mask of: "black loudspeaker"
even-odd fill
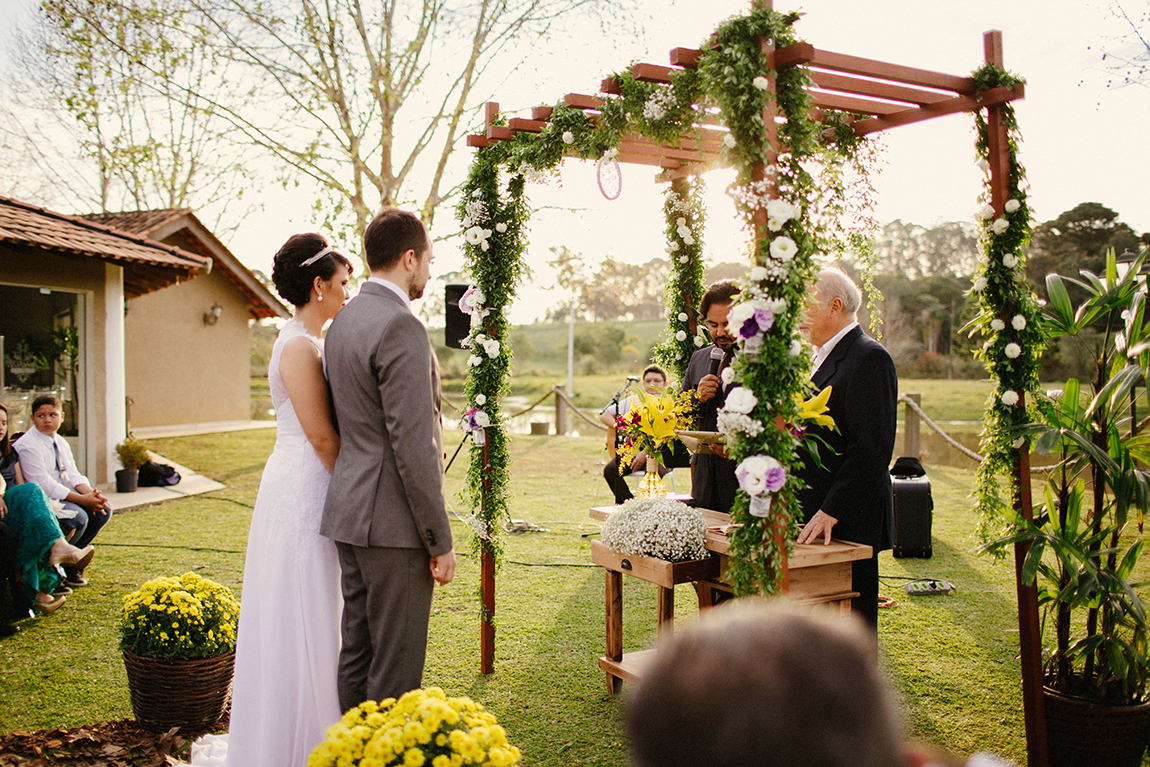
[[[462,342],[469,334],[471,320],[469,315],[461,311],[459,307],[459,300],[471,286],[467,284],[451,283],[445,286],[445,344],[448,348],[463,349]]]
[[[932,540],[931,536],[933,503],[929,479],[925,476],[911,477],[892,475],[893,511],[892,542],[893,554],[895,558],[932,558]]]

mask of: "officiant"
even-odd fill
[[[714,343],[698,350],[691,357],[683,380],[683,391],[695,390],[699,403],[697,428],[702,431],[717,431],[718,410],[723,405],[728,387],[722,380],[723,371],[730,366],[735,354],[735,340],[728,326],[728,316],[735,297],[741,291],[733,281],[726,280],[714,283],[707,288],[701,300],[699,310]],[[735,462],[724,455],[714,454],[695,454],[692,459],[692,502],[694,506],[726,513],[730,512],[738,485],[735,475]]]

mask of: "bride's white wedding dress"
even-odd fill
[[[306,438],[278,370],[283,345],[291,338],[303,335],[322,349],[322,341],[307,335],[301,323],[293,321],[286,324],[273,346],[268,376],[277,423],[276,447],[264,467],[250,530],[245,563],[229,732],[225,740],[210,735],[193,746],[192,765],[228,764],[232,767],[304,767],[312,750],[322,741],[327,728],[340,719],[337,684],[341,608],[340,572],[334,543],[318,533],[330,475]]]

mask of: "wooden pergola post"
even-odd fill
[[[1029,550],[1029,543],[1022,542],[1015,544],[1015,563],[1023,705],[1029,767],[1048,767],[1048,755],[1043,686],[1042,648],[1036,584],[1023,585],[1023,566]],[[990,174],[991,204],[996,218],[1004,216],[1010,180],[1010,173],[1007,129],[1003,123],[1003,105],[997,104],[988,107],[987,116]],[[1012,500],[1015,511],[1028,521],[1033,521],[1029,448],[1024,446],[1020,451],[1014,474],[1016,489]],[[984,51],[986,63],[1004,67],[1002,31],[993,30],[984,34]],[[1018,407],[1024,407],[1025,394],[1021,392]]]
[[[481,599],[483,607],[481,619],[481,674],[494,674],[495,630],[494,619],[496,607],[495,592],[495,561],[492,545],[486,536],[481,536]],[[483,456],[484,482],[487,482],[489,459],[488,442],[483,444]],[[485,520],[487,515],[482,515]]]

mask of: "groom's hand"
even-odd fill
[[[448,584],[454,579],[456,564],[456,556],[453,549],[442,555],[430,558],[430,569],[434,580],[441,586]]]

